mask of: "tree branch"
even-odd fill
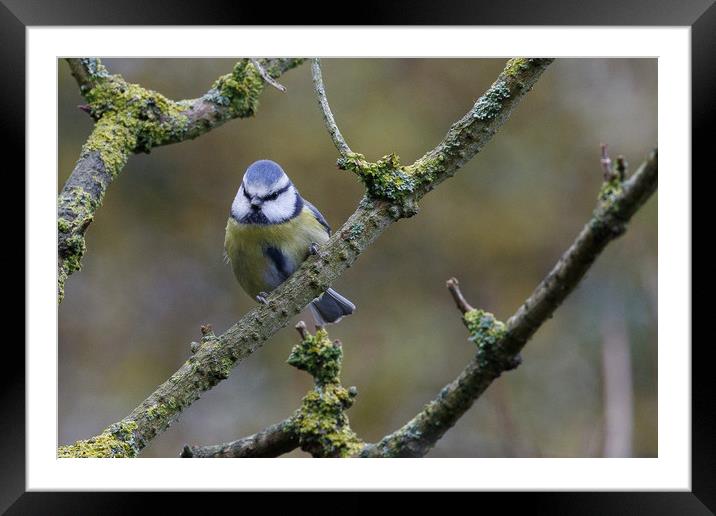
[[[471,406],[474,402],[501,373],[514,368],[519,362],[519,353],[529,339],[577,285],[607,244],[624,232],[626,224],[657,188],[658,160],[656,149],[629,180],[618,184],[616,191],[610,189],[611,195],[605,199],[602,191],[599,204],[591,219],[584,227],[578,237],[532,294],[505,325],[496,320],[492,314],[472,309],[464,313],[463,319],[470,333],[470,339],[478,345],[478,353],[454,381],[443,388],[437,398],[426,405],[418,415],[400,429],[382,439],[379,443],[367,445],[361,452],[361,457],[420,457],[425,455]],[[450,287],[454,297],[462,298],[455,281]],[[613,183],[604,185],[614,187]]]
[[[456,306],[462,314],[464,314],[475,309],[465,300],[465,299],[459,287],[459,283],[457,279],[453,277],[449,279],[446,283],[446,285],[455,302]]]
[[[354,212],[344,224],[316,254],[308,257],[298,270],[266,298],[267,302],[254,308],[222,335],[206,340],[188,361],[120,423],[136,425],[132,432],[132,454],[136,455],[154,437],[169,426],[188,405],[227,376],[234,366],[261,347],[266,340],[283,327],[311,301],[327,289],[389,225],[400,219],[417,214],[417,201],[436,185],[452,175],[491,139],[523,97],[532,88],[552,59],[510,59],[495,82],[466,115],[452,126],[441,143],[412,165],[400,166],[396,155],[391,155],[375,163],[367,162],[361,155],[351,154],[338,160],[347,168],[355,171],[369,189]]]
[[[80,92],[84,95],[99,83],[109,78],[109,73],[99,59],[95,58],[68,58],[67,60],[71,73],[76,80],[80,88]]]
[[[365,185],[370,196],[393,202],[396,217],[409,217],[417,212],[417,200],[453,174],[479,152],[508,118],[514,108],[526,93],[530,90],[553,59],[534,59],[516,58],[510,60],[496,80],[463,117],[452,125],[441,143],[411,165],[401,165],[398,155],[390,154],[373,163],[367,161],[362,154],[350,153],[338,159],[339,168],[355,172]]]
[[[323,118],[326,127],[336,148],[341,156],[345,156],[352,152],[342,135],[336,123],[328,102],[322,77],[319,58],[313,58],[311,67],[314,89]]]
[[[81,261],[86,249],[85,234],[103,200],[107,188],[124,167],[130,154],[138,152],[148,152],[155,147],[195,138],[233,118],[252,117],[258,105],[258,98],[265,82],[300,64],[301,59],[271,59],[258,61],[256,67],[247,60],[241,60],[236,64],[232,73],[220,77],[206,94],[197,99],[173,101],[158,93],[127,82],[119,75],[110,75],[98,58],[69,58],[68,65],[89,105],[83,106],[97,122],[93,131],[83,147],[75,167],[58,197],[58,302],[63,301],[66,278],[81,268]]]
[[[286,88],[275,80],[268,72],[263,66],[261,62],[257,59],[252,58],[251,61],[252,64],[257,70],[264,81],[283,93],[286,92]]]
[[[298,448],[299,444],[298,435],[293,430],[290,419],[270,426],[263,430],[252,435],[232,442],[208,446],[185,446],[181,454],[181,458],[244,458],[277,457]]]

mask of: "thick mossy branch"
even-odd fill
[[[58,198],[58,303],[64,298],[64,288],[67,277],[81,268],[81,261],[86,249],[85,234],[94,217],[95,213],[101,204],[107,188],[117,173],[124,166],[136,142],[136,138],[124,127],[115,125],[112,119],[100,119],[84,147],[75,168],[65,184]]]
[[[533,86],[552,59],[515,58],[510,60],[496,80],[461,119],[453,124],[441,143],[411,165],[402,165],[396,154],[390,154],[373,163],[366,160],[362,154],[347,152],[337,160],[339,168],[355,172],[366,187],[370,197],[390,201],[401,205],[414,203],[476,155],[501,126],[521,99]]]
[[[232,72],[219,78],[205,96],[191,100],[173,101],[156,92],[128,82],[121,75],[111,75],[98,59],[94,58],[67,59],[72,73],[88,103],[84,108],[97,121],[93,131],[82,149],[78,160],[58,199],[58,303],[63,300],[65,283],[69,275],[79,270],[86,249],[85,234],[103,200],[107,188],[123,168],[132,153],[148,152],[154,147],[197,137],[233,118],[242,118],[254,116],[264,84],[261,74],[248,59],[238,61]],[[300,64],[301,59],[272,59],[260,61],[266,73],[277,77],[287,70]]]
[[[204,345],[168,380],[160,386],[127,417],[138,424],[138,442],[141,448],[178,417],[180,413],[204,391],[214,386],[226,371],[257,350],[274,334],[283,327],[311,301],[327,289],[375,240],[390,225],[401,218],[415,214],[417,205],[408,197],[397,202],[375,199],[369,194],[360,201],[356,210],[343,225],[315,255],[309,257],[299,269],[266,298],[267,303],[256,306],[217,339],[215,344]],[[526,69],[521,71],[521,75],[513,76],[510,67],[500,75],[519,91],[505,101],[500,113],[486,123],[485,131],[477,131],[476,141],[466,135],[472,131],[472,124],[458,122],[454,124],[441,144],[415,163],[427,169],[434,153],[444,156],[436,182],[450,175],[489,140],[523,95],[537,79],[550,60],[527,60]],[[285,67],[296,66],[294,62],[273,60],[275,64],[264,67],[274,76]],[[469,148],[462,157],[456,145],[464,140]],[[428,192],[433,186],[423,183],[418,191]],[[470,128],[465,135],[460,128],[465,124]],[[217,364],[221,365],[221,375],[216,374]],[[518,80],[523,84],[519,89],[514,83]]]
[[[136,456],[139,451],[136,441],[135,432],[137,428],[136,423],[128,420],[113,424],[99,435],[86,440],[78,441],[71,445],[65,446],[58,447],[58,458],[131,458]]]
[[[606,200],[600,193],[597,206],[591,219],[584,227],[578,237],[528,299],[504,325],[491,314],[470,307],[460,293],[455,280],[449,280],[448,285],[458,306],[463,313],[463,320],[470,334],[470,339],[477,344],[478,352],[454,381],[443,388],[437,398],[427,404],[421,412],[400,429],[382,439],[379,443],[367,445],[360,453],[361,457],[423,457],[472,405],[501,373],[519,365],[519,353],[535,332],[574,289],[609,242],[623,234],[627,223],[636,212],[656,190],[658,179],[658,154],[654,150],[630,179],[621,182]]]
[[[340,376],[342,356],[342,348],[338,341],[331,342],[326,331],[319,328],[314,336],[302,331],[303,340],[294,347],[287,362],[299,369],[306,371],[313,376],[315,383],[314,389],[303,398],[301,406],[291,420],[290,424],[298,438],[301,449],[310,453],[315,457],[346,457],[354,455],[361,450],[364,444],[351,429],[345,411],[350,407],[357,392],[354,388],[346,389],[340,384]]]
[[[395,154],[386,155],[375,162],[368,162],[362,154],[350,152],[337,160],[339,168],[355,172],[362,181],[371,197],[396,202],[405,202],[410,195],[414,193],[421,180],[427,178],[418,174],[411,174],[408,169],[400,164],[399,157]]]
[[[303,399],[300,408],[291,421],[293,430],[298,437],[301,449],[309,453],[314,457],[347,457],[354,456],[363,448],[364,444],[351,429],[345,412],[352,404],[354,391],[350,391],[336,383],[317,384]]]

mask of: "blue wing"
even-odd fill
[[[304,204],[313,214],[322,226],[324,226],[326,230],[329,235],[331,234],[331,228],[323,216],[317,208],[308,201],[304,199]]]

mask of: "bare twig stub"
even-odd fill
[[[604,180],[608,181],[613,177],[612,162],[608,153],[608,144],[601,144],[601,156],[600,163],[602,167]]]
[[[458,309],[464,314],[474,309],[465,299],[459,287],[459,283],[457,279],[453,277],[449,279],[446,283],[446,285],[455,302]]]
[[[532,59],[516,58],[509,61],[494,83],[477,101],[464,117],[452,125],[442,142],[412,165],[401,165],[394,154],[374,163],[368,162],[362,155],[350,153],[342,158],[343,167],[355,172],[367,187],[366,195],[346,222],[321,249],[321,255],[309,256],[298,270],[266,298],[267,303],[255,307],[224,333],[203,344],[186,363],[119,423],[131,428],[131,455],[135,455],[178,417],[180,413],[203,393],[225,378],[236,364],[257,350],[276,332],[288,324],[289,319],[329,287],[388,226],[401,218],[413,215],[417,212],[417,202],[437,185],[452,175],[487,144],[552,61],[548,59]],[[219,94],[239,77],[252,76],[251,84],[263,83],[254,67],[247,61],[238,64],[230,79],[216,81],[213,95]],[[196,129],[187,129],[176,139],[161,137],[158,144],[169,143],[190,137]],[[191,127],[195,120],[203,120],[192,106],[184,112]],[[290,59],[287,64],[273,67],[296,66]],[[264,66],[273,76],[272,67]]]

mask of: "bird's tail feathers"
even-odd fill
[[[311,311],[318,326],[324,326],[329,323],[336,323],[341,320],[343,316],[352,314],[356,307],[352,302],[344,297],[334,290],[329,288],[326,292],[311,302],[310,307]]]

